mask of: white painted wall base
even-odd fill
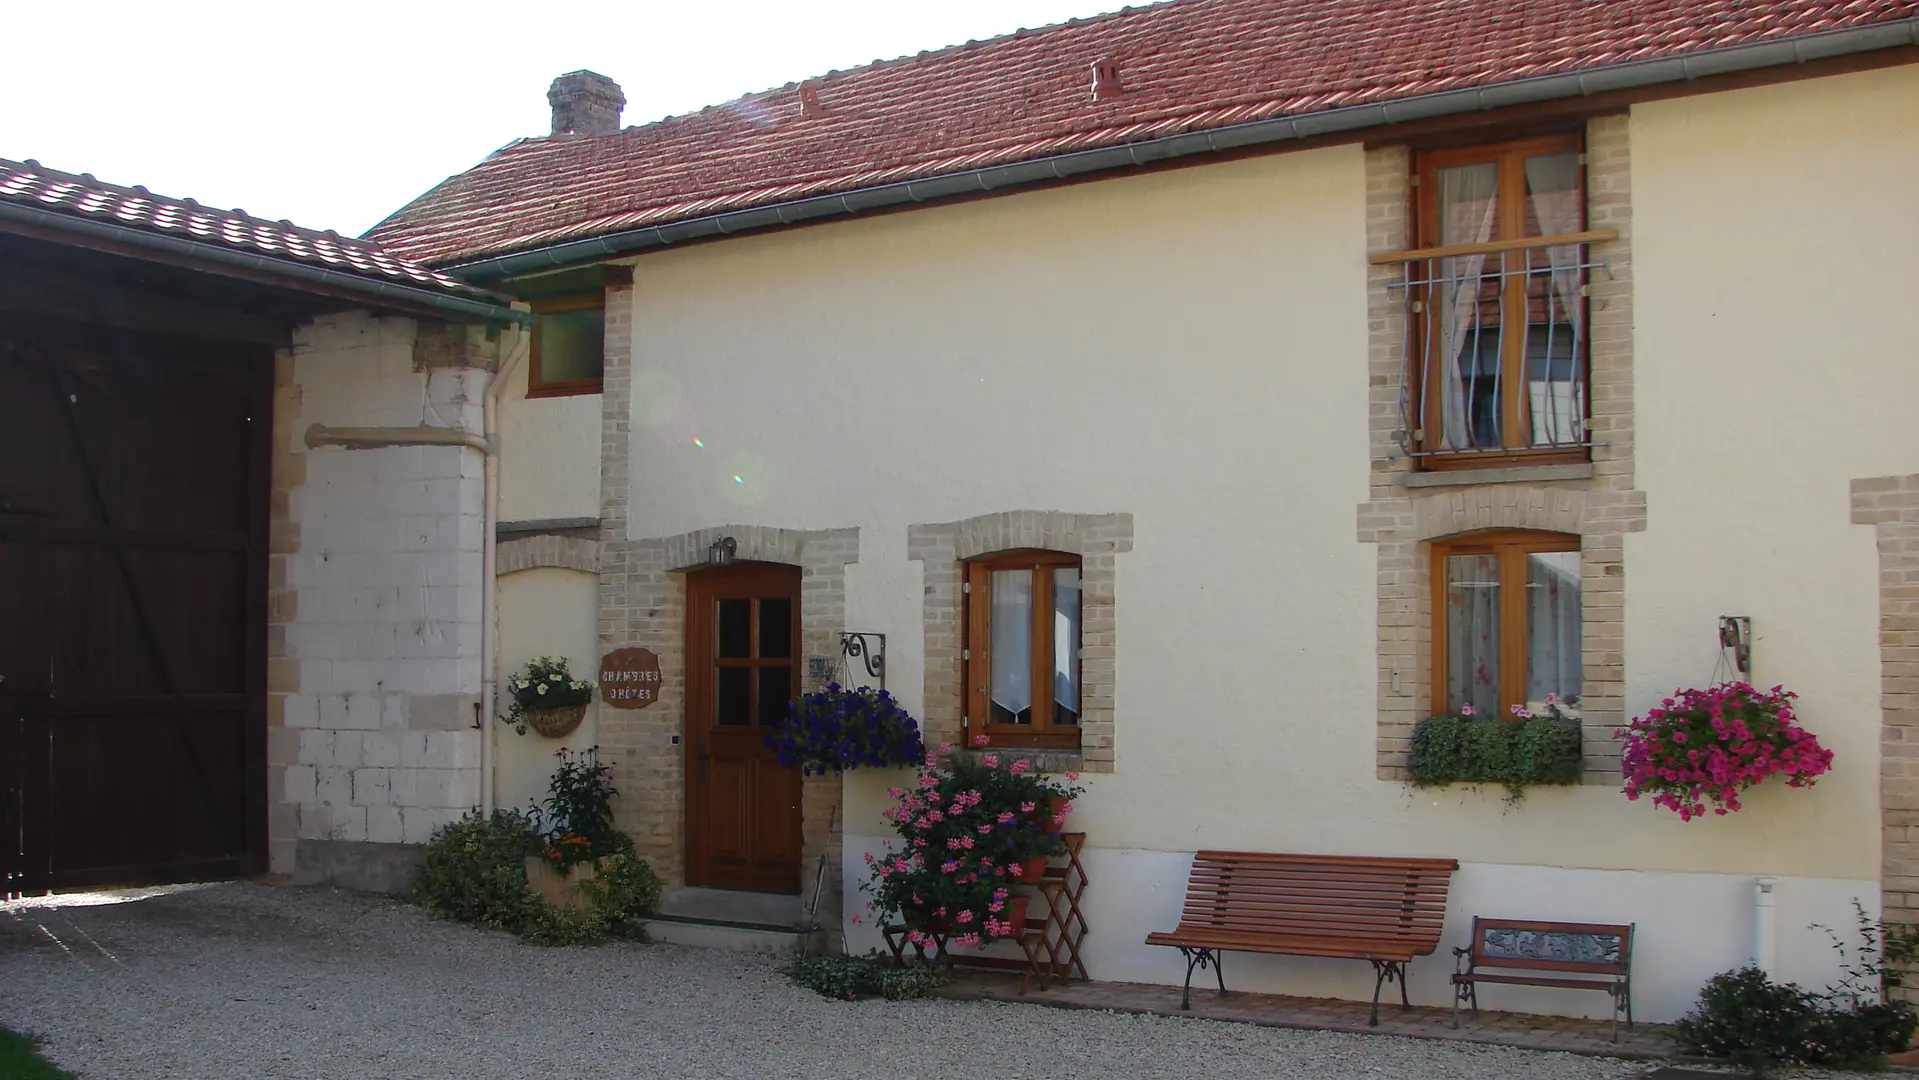
[[[1638,924],[1632,987],[1636,1020],[1673,1021],[1691,1008],[1703,983],[1714,974],[1746,964],[1754,954],[1755,913],[1752,876],[1601,870],[1464,862],[1453,880],[1443,940],[1435,954],[1410,965],[1409,988],[1415,1005],[1449,1006],[1453,946],[1467,944],[1473,915]],[[1183,900],[1191,853],[1087,848],[1081,856],[1091,884],[1082,903],[1091,927],[1083,958],[1094,980],[1180,984],[1185,964],[1175,950],[1144,945],[1146,934],[1175,927]],[[1879,888],[1876,881],[1778,877],[1776,891],[1778,976],[1818,990],[1838,978],[1837,962],[1826,934],[1807,927],[1814,922],[1831,926],[1851,941],[1856,897],[1877,917]],[[1373,992],[1373,971],[1365,962],[1233,954],[1224,959],[1229,989],[1364,1000]],[[1488,986],[1479,991],[1482,1008],[1558,1015],[1608,1017],[1608,997],[1601,993]],[[856,884],[868,878],[864,855],[882,850],[883,837],[847,836],[844,877],[849,884],[846,948],[855,954],[884,946]],[[1203,971],[1195,985],[1211,980]]]

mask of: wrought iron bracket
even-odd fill
[[[857,662],[864,670],[864,678],[877,680],[877,689],[885,690],[885,665],[886,635],[881,633],[855,632],[840,633],[842,682],[851,686],[855,674],[854,666]]]

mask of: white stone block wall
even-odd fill
[[[323,318],[300,328],[279,367],[276,412],[271,707],[270,826],[273,871],[311,876],[300,846],[308,841],[415,845],[480,802],[481,730],[474,728],[480,698],[484,463],[482,452],[466,446],[307,447],[309,426],[407,429],[428,426],[483,432],[482,400],[490,375],[485,334],[455,327],[453,353],[419,346],[423,331],[443,347],[450,331],[409,320],[351,314]]]

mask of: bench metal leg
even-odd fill
[[[1369,1017],[1369,1026],[1377,1026],[1379,998],[1386,982],[1395,980],[1399,983],[1402,999],[1402,1010],[1410,1011],[1409,995],[1405,984],[1405,966],[1403,962],[1393,961],[1371,960],[1376,972],[1376,984]]]
[[[1220,952],[1212,949],[1178,946],[1188,965],[1181,1003],[1182,1010],[1190,1010],[1190,990],[1194,970],[1198,967],[1211,967],[1216,973],[1221,994],[1225,993]]]
[[[1452,1027],[1457,1030],[1460,1025],[1460,1009],[1463,1002],[1470,1007],[1475,1018],[1479,1015],[1476,997],[1476,985],[1469,980],[1460,982],[1457,975],[1453,987],[1454,994]]]

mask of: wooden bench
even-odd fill
[[[1386,981],[1399,982],[1403,1008],[1411,1009],[1405,986],[1405,966],[1413,957],[1431,954],[1438,945],[1451,875],[1457,870],[1457,860],[1201,851],[1194,857],[1184,908],[1176,930],[1149,934],[1147,944],[1178,947],[1188,964],[1181,1009],[1190,1009],[1190,985],[1195,967],[1213,967],[1222,995],[1225,991],[1220,953],[1231,951],[1368,960],[1375,967],[1376,981],[1369,1024],[1378,1025],[1378,999]]]
[[[1453,1027],[1459,1027],[1459,1004],[1467,1002],[1477,1016],[1476,984],[1485,983],[1608,991],[1613,998],[1612,1036],[1618,1042],[1618,1021],[1622,1011],[1631,1029],[1630,964],[1635,924],[1620,925],[1508,920],[1474,917],[1470,947],[1454,949],[1457,971],[1452,977],[1454,990]]]

